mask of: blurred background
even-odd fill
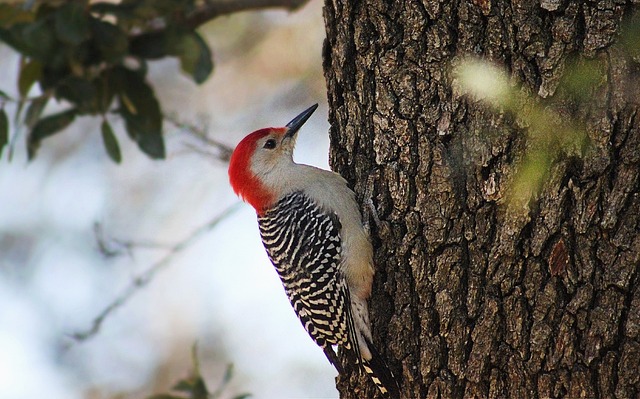
[[[247,204],[237,207],[217,225],[171,258],[166,267],[105,320],[97,334],[80,343],[70,337],[91,328],[94,318],[129,287],[135,278],[167,255],[169,249],[238,201],[228,184],[226,163],[209,154],[207,146],[183,129],[166,123],[167,160],[153,162],[132,144],[117,117],[111,119],[123,152],[123,162],[117,166],[105,153],[99,131],[100,119],[84,117],[72,124],[69,130],[45,140],[35,160],[28,163],[23,138],[18,139],[14,160],[0,159],[0,398],[139,398],[166,391],[192,368],[191,347],[197,342],[202,375],[213,390],[219,384],[229,363],[233,365],[234,375],[222,398],[250,392],[255,398],[335,398],[334,378],[336,373],[302,327],[289,304],[279,280],[261,245],[254,212]],[[313,102],[321,105],[299,136],[295,160],[327,168],[328,139],[327,108],[320,54],[324,33],[320,1],[315,0],[293,13],[282,11],[247,12],[213,20],[200,30],[213,50],[215,73],[200,87],[181,73],[178,62],[173,60],[151,63],[149,78],[166,115],[207,132],[209,137],[232,147],[246,134],[264,126],[282,126]],[[14,94],[19,57],[8,47],[0,43],[0,89]],[[57,110],[52,103],[45,113]]]

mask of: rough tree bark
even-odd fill
[[[639,191],[640,135],[638,64],[617,49],[622,18],[634,11],[633,1],[487,0],[438,1],[326,0],[324,12],[327,32],[324,58],[330,108],[331,166],[351,182],[361,201],[372,198],[382,224],[372,224],[377,272],[371,306],[375,339],[401,383],[404,398],[640,398],[640,198]],[[483,57],[501,65],[541,103],[554,97],[569,56],[599,59],[606,67],[606,84],[592,90],[588,107],[567,103],[562,111],[585,124],[590,143],[585,156],[559,155],[539,196],[526,209],[514,209],[504,202],[508,179],[526,147],[526,127],[518,126],[514,117],[490,111],[485,105],[461,97],[452,90],[450,68],[461,56],[470,54]],[[352,371],[349,378],[341,377],[337,383],[342,398],[373,398],[378,394],[366,378]]]

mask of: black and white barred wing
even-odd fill
[[[258,218],[262,240],[267,252],[281,279],[291,304],[306,330],[318,345],[322,347],[332,363],[340,369],[330,345],[339,345],[357,350],[357,345],[352,345],[355,336],[350,309],[350,302],[348,288],[339,268],[341,256],[340,224],[336,215],[325,211],[301,192],[294,192],[281,199],[276,206]],[[326,349],[332,350],[330,355]]]

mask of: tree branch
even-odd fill
[[[67,348],[75,343],[85,341],[96,335],[100,330],[104,322],[108,317],[122,306],[141,289],[145,287],[153,280],[156,275],[170,265],[175,256],[182,252],[189,247],[196,241],[209,232],[223,220],[233,213],[241,202],[237,202],[226,209],[207,223],[198,228],[192,232],[185,238],[170,248],[168,253],[164,257],[136,276],[125,290],[108,305],[93,319],[91,327],[83,331],[78,331],[68,335],[74,340],[67,347]]]
[[[176,127],[196,138],[206,145],[216,149],[217,150],[217,154],[210,153],[202,150],[194,146],[189,146],[190,149],[204,155],[215,157],[224,162],[229,162],[230,159],[233,152],[233,148],[221,142],[211,138],[208,135],[206,129],[200,128],[194,125],[181,121],[174,115],[164,115],[164,119]]]
[[[216,0],[218,1],[206,2],[201,8],[186,16],[184,22],[184,26],[194,29],[217,17],[244,11],[271,8],[284,8],[290,11],[294,11],[306,4],[310,0]]]

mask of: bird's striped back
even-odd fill
[[[335,215],[324,211],[301,192],[294,192],[284,197],[271,209],[258,218],[261,237],[270,259],[276,268],[293,308],[307,331],[317,344],[324,348],[328,345],[340,345],[350,348],[352,341],[349,336],[351,320],[348,288],[339,268],[341,255],[340,223]]]

